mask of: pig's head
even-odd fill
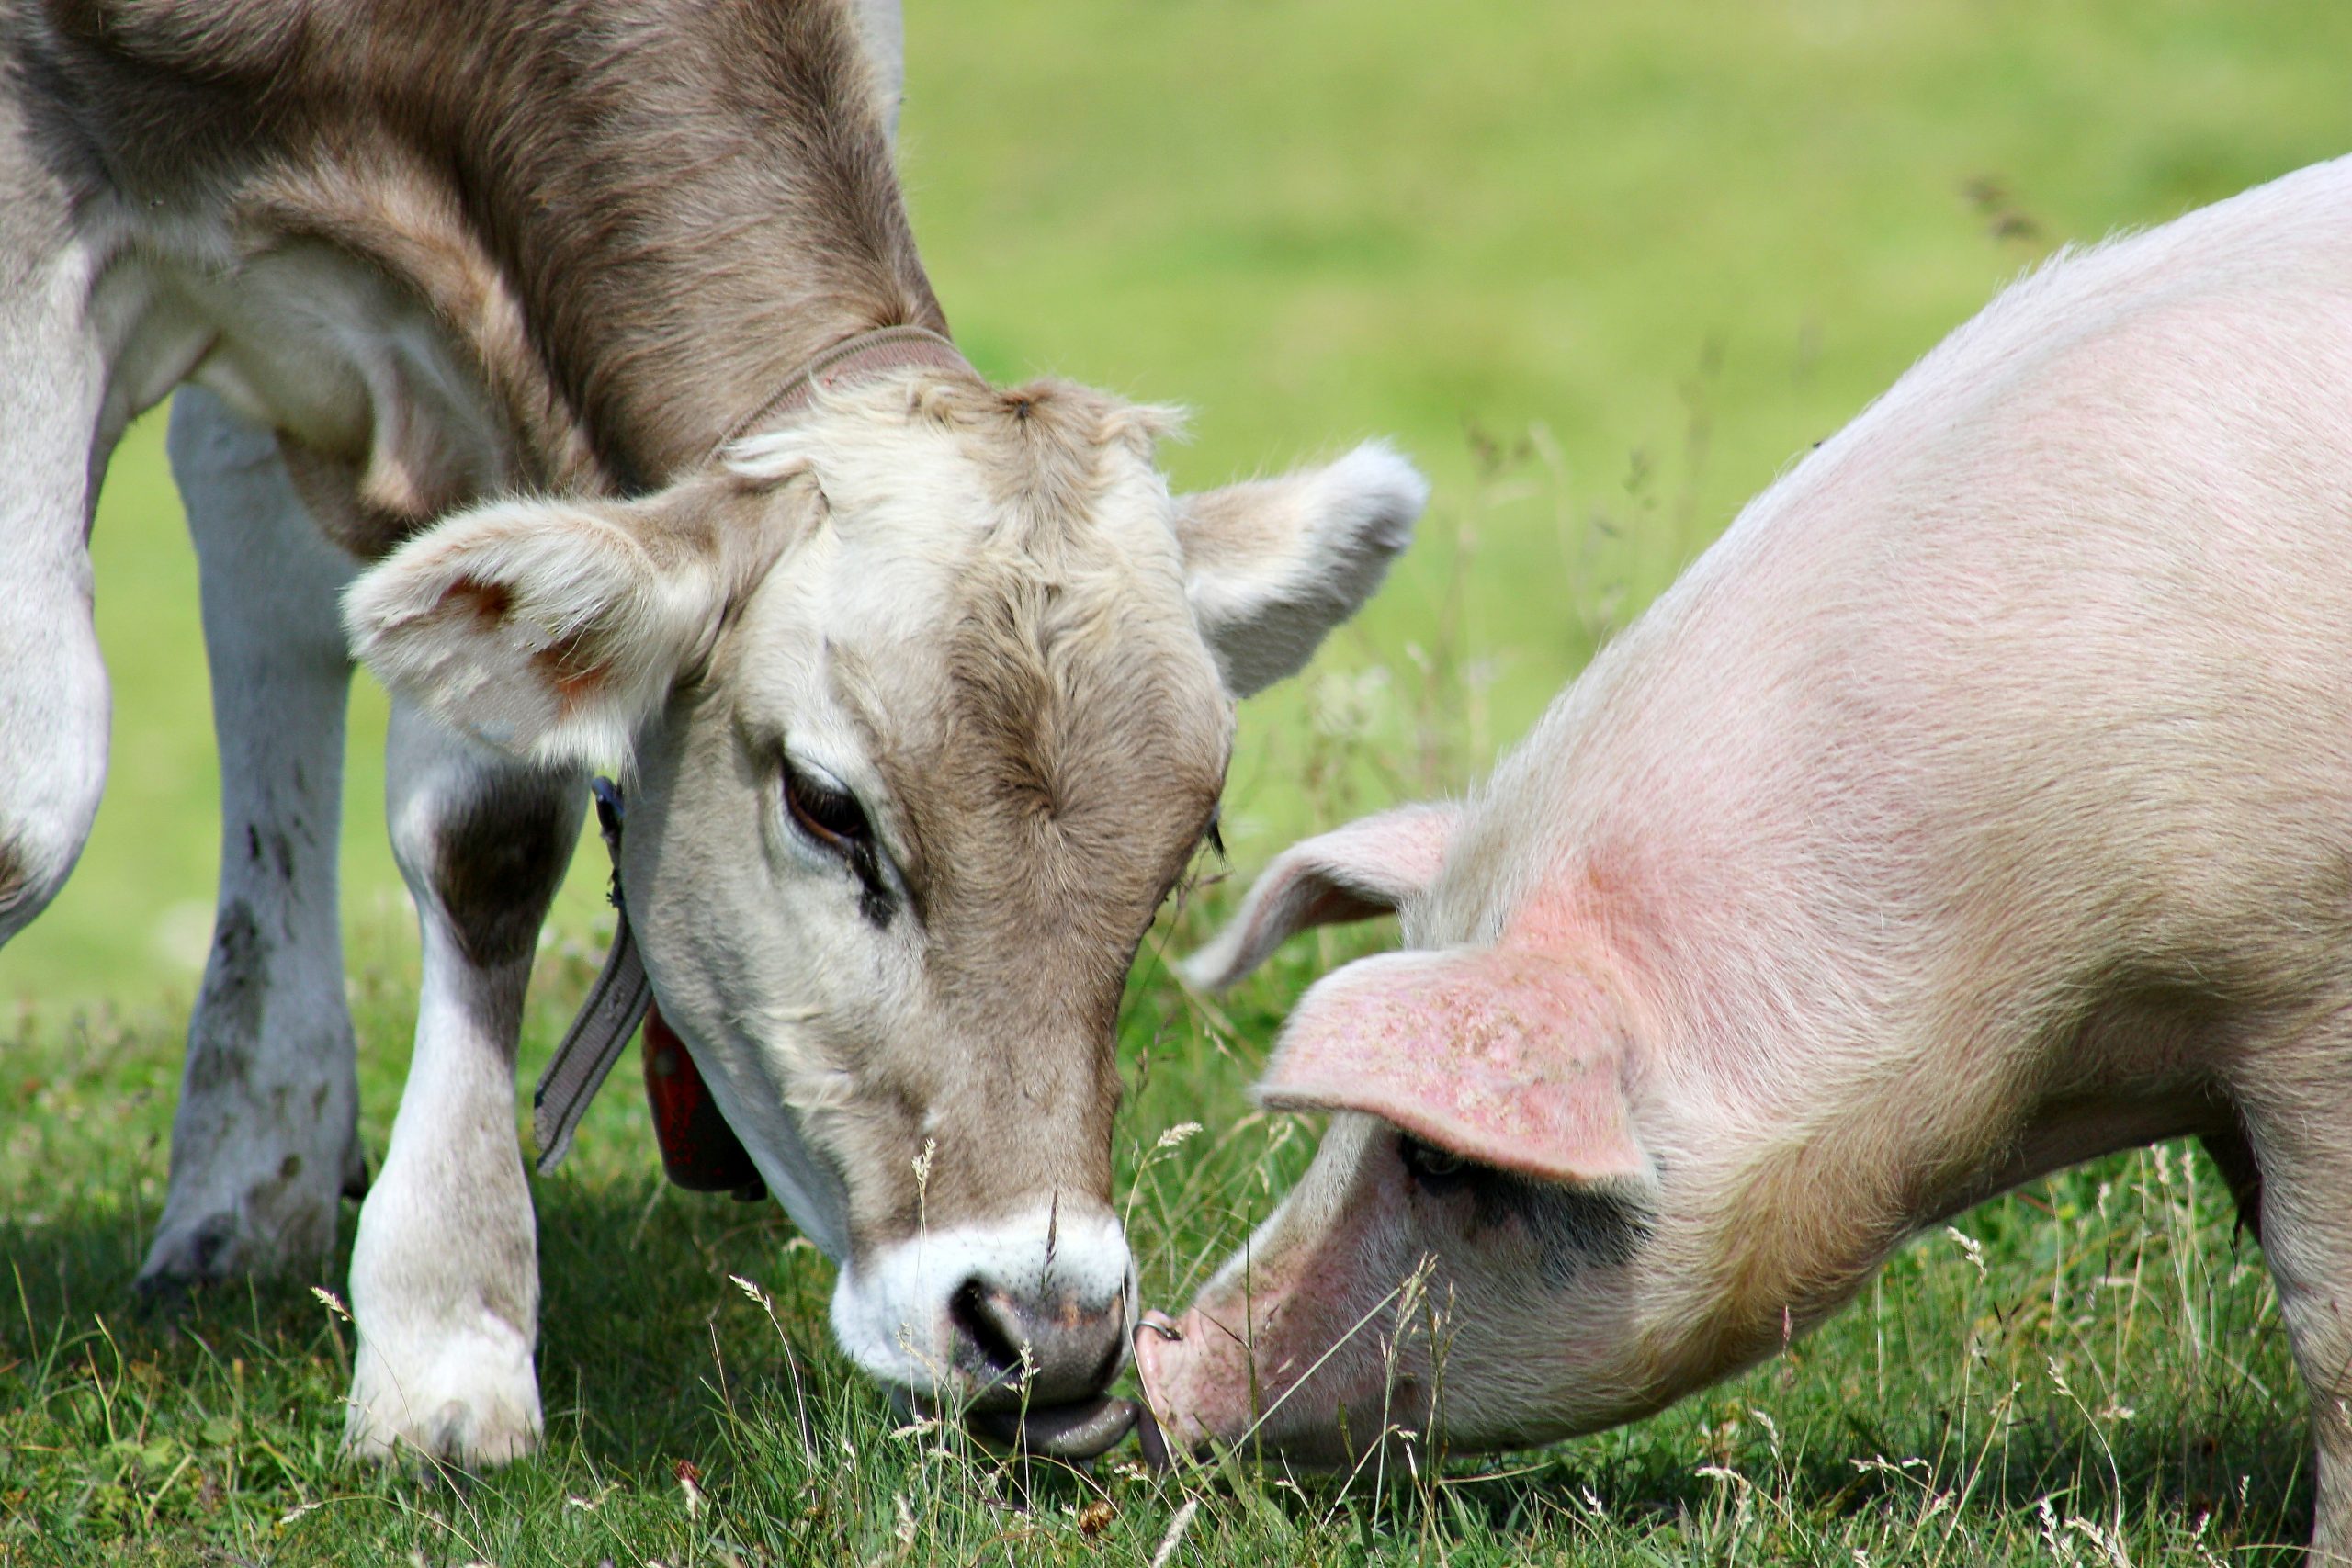
[[[1327,976],[1299,1002],[1257,1090],[1269,1109],[1330,1112],[1330,1127],[1306,1178],[1179,1323],[1142,1332],[1136,1351],[1148,1397],[1169,1438],[1182,1443],[1253,1438],[1302,1463],[1344,1463],[1398,1426],[1468,1447],[1509,1447],[1611,1424],[1655,1406],[1628,1286],[1648,1247],[1657,1185],[1628,1098],[1641,1068],[1642,1010],[1605,942],[1507,922],[1498,942],[1370,956]],[[1287,851],[1253,887],[1234,924],[1191,963],[1189,977],[1211,987],[1237,979],[1295,929],[1398,908],[1410,942],[1445,922],[1430,900],[1456,816],[1449,808],[1419,807],[1378,816]]]

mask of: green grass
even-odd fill
[[[1377,604],[1302,679],[1250,705],[1230,790],[1226,837],[1247,872],[1295,833],[1468,778],[1796,452],[1838,425],[1999,285],[2060,243],[2154,221],[2345,148],[2352,6],[1999,0],[1410,4],[1406,0],[914,0],[905,162],[924,254],[961,340],[997,376],[1051,371],[1197,409],[1194,442],[1168,454],[1180,482],[1206,485],[1386,432],[1429,467],[1439,491],[1420,543]],[[176,1323],[135,1321],[127,1289],[160,1201],[181,1022],[208,934],[217,802],[189,558],[150,420],[117,457],[96,530],[100,620],[119,696],[110,794],[77,879],[40,924],[0,953],[0,1562],[1142,1562],[1193,1499],[1179,1562],[2113,1562],[2104,1529],[2133,1563],[2243,1561],[2307,1528],[2305,1424],[2269,1291],[2211,1174],[2177,1153],[2111,1160],[1969,1215],[1984,1269],[1941,1235],[1905,1251],[1856,1309],[1774,1365],[1648,1423],[1528,1457],[1430,1466],[1381,1496],[1236,1462],[1169,1479],[1002,1462],[900,1425],[824,1341],[829,1270],[775,1214],[663,1188],[632,1095],[598,1106],[571,1164],[537,1188],[544,1250],[547,1454],[488,1478],[396,1479],[345,1469],[333,1454],[350,1337],[299,1280],[213,1294]],[[1122,1027],[1132,1098],[1119,1144],[1148,1295],[1179,1302],[1304,1166],[1313,1128],[1249,1116],[1243,1089],[1290,998],[1377,932],[1303,940],[1220,1016],[1196,1011],[1147,955]],[[398,1095],[415,961],[380,825],[381,700],[363,684],[354,720],[345,868],[368,1144],[379,1152]],[[602,866],[592,850],[554,920],[525,1045],[534,1073],[586,980]],[[1214,887],[1170,930],[1194,942],[1232,889]],[[697,1465],[708,1502],[690,1517],[673,1465]],[[1188,1121],[1208,1131],[1145,1159],[1164,1130]]]
[[[300,1280],[214,1292],[180,1318],[144,1322],[127,1310],[128,1287],[161,1197],[173,1082],[171,1015],[102,1013],[17,1023],[0,1172],[17,1199],[0,1223],[8,1309],[0,1319],[0,1563],[593,1564],[1144,1562],[1181,1508],[1196,1502],[1181,1562],[1997,1563],[2049,1561],[2141,1564],[2291,1560],[2254,1546],[2299,1539],[2310,1508],[2301,1398],[2256,1250],[2235,1235],[2219,1179],[2173,1149],[2114,1159],[1989,1205],[1899,1255],[1857,1308],[1769,1366],[1645,1424],[1529,1455],[1428,1464],[1379,1493],[1238,1457],[1159,1478],[1118,1457],[1090,1473],[987,1455],[951,1431],[912,1431],[827,1343],[824,1309],[831,1272],[770,1208],[682,1193],[658,1178],[644,1103],[624,1086],[597,1105],[566,1168],[537,1184],[546,1305],[540,1364],[549,1429],[544,1454],[488,1476],[377,1474],[335,1457],[351,1333]],[[1312,951],[1283,957],[1216,1022],[1193,1010],[1148,959],[1122,1029],[1134,1099],[1118,1161],[1148,1292],[1166,1302],[1186,1292],[1270,1206],[1307,1156],[1311,1127],[1246,1114],[1240,1086],[1282,1004],[1318,966]],[[355,987],[364,1034],[394,1039],[410,1025],[410,973],[365,973]],[[379,1149],[397,1074],[370,1071],[364,1134]],[[526,1067],[535,1071],[561,1020],[551,996],[532,1015]],[[550,993],[585,985],[589,954],[560,951]],[[707,1501],[690,1512],[679,1463],[692,1464]],[[1209,1130],[1159,1148],[1167,1129],[1198,1119]]]

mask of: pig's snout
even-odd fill
[[[1175,1321],[1157,1310],[1145,1313],[1133,1336],[1135,1362],[1143,1394],[1142,1440],[1147,1458],[1156,1466],[1167,1466],[1176,1454],[1200,1448],[1212,1437],[1233,1438],[1247,1423],[1247,1379],[1238,1403],[1238,1419],[1218,1419],[1222,1412],[1216,1398],[1204,1399],[1204,1391],[1213,1391],[1216,1379],[1204,1363],[1213,1359],[1215,1330],[1203,1323],[1196,1310]]]

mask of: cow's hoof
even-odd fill
[[[503,1464],[535,1450],[542,1430],[541,1406],[528,1345],[503,1324],[492,1324],[486,1330],[452,1336],[416,1364],[395,1370],[389,1358],[372,1351],[363,1335],[345,1427],[345,1450],[358,1458],[388,1465],[439,1461],[474,1470]]]
[[[141,1312],[171,1311],[185,1303],[196,1290],[234,1276],[267,1271],[275,1258],[262,1258],[242,1234],[235,1213],[217,1212],[196,1223],[168,1226],[157,1235],[132,1288]]]
[[[217,1154],[204,1170],[179,1170],[134,1288],[144,1303],[181,1298],[196,1288],[232,1279],[308,1273],[322,1268],[334,1253],[341,1196],[366,1179],[365,1158],[354,1138],[328,1164],[255,1138],[232,1159]]]
[[[450,1464],[463,1470],[490,1469],[526,1456],[537,1447],[541,1427],[537,1409],[523,1410],[503,1401],[489,1408],[451,1399],[422,1418],[396,1427],[374,1414],[363,1418],[356,1408],[346,1431],[345,1450],[356,1459],[382,1465]]]

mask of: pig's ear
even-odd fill
[[[1204,947],[1176,966],[1182,977],[1197,988],[1218,991],[1249,974],[1290,936],[1310,927],[1364,919],[1395,911],[1406,898],[1427,888],[1438,874],[1460,816],[1461,807],[1450,802],[1409,806],[1377,814],[1289,848],[1261,874],[1227,925]]]
[[[1596,1181],[1644,1177],[1650,1169],[1630,1127],[1622,1076],[1632,1041],[1623,1003],[1598,972],[1552,953],[1501,948],[1386,953],[1362,960],[1329,975],[1302,998],[1255,1093],[1267,1109],[1363,1111],[1470,1161],[1546,1179]]]

